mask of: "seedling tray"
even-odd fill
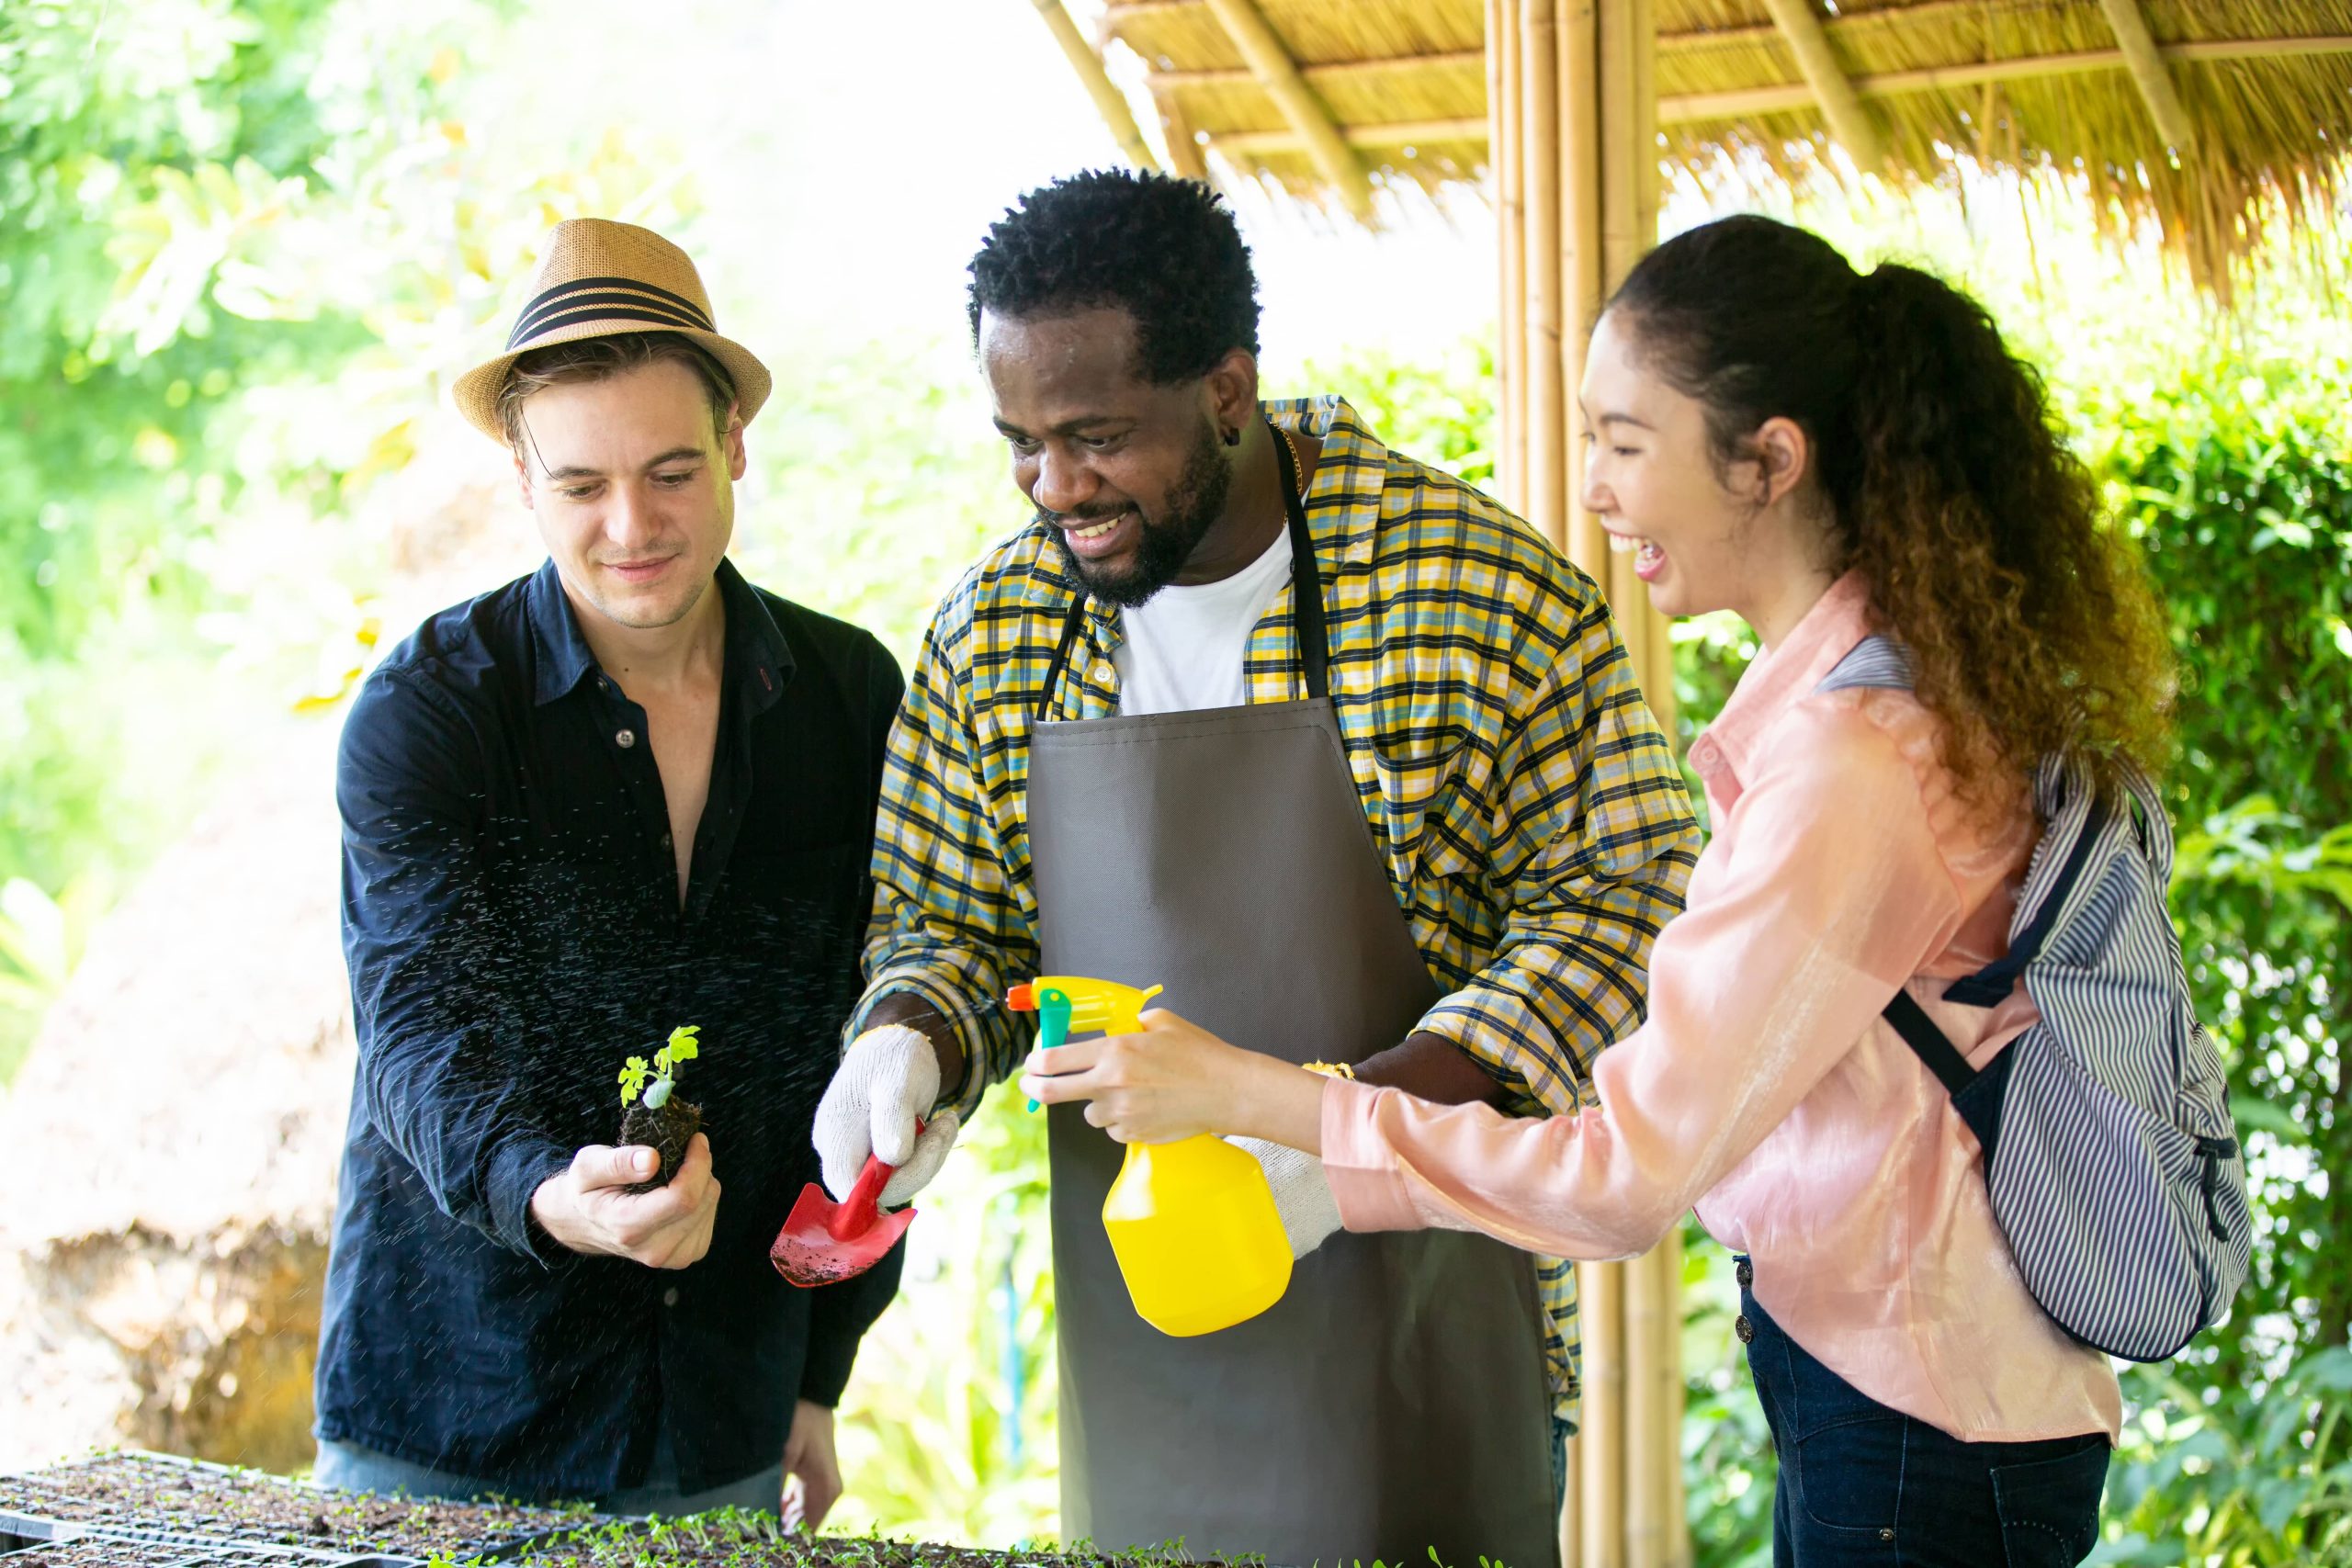
[[[37,1540],[58,1540],[95,1532],[167,1542],[294,1548],[302,1557],[425,1559],[436,1555],[481,1563],[503,1560],[583,1525],[589,1510],[444,1502],[331,1490],[256,1472],[137,1450],[122,1450],[0,1479],[0,1530]]]
[[[322,1558],[295,1551],[217,1543],[180,1543],[89,1534],[61,1540],[44,1541],[0,1554],[0,1568],[318,1568],[330,1562],[337,1568],[394,1568],[401,1560],[375,1557]]]
[[[1081,1550],[984,1551],[928,1544],[805,1534],[784,1529],[773,1516],[723,1510],[681,1519],[605,1524],[530,1550],[519,1568],[1243,1568],[1213,1561],[1193,1562],[1174,1551],[1135,1551],[1108,1556]]]

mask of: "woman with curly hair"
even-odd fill
[[[1668,615],[1736,611],[1763,647],[1692,753],[1714,823],[1679,915],[1655,944],[1646,1023],[1592,1064],[1587,1111],[1519,1122],[1479,1105],[1442,1107],[1240,1051],[1164,1012],[1137,1034],[1037,1055],[1023,1084],[1039,1100],[1089,1100],[1088,1117],[1123,1141],[1159,1142],[1213,1129],[1318,1152],[1350,1229],[1474,1228],[1540,1252],[1597,1260],[1639,1254],[1689,1210],[1740,1257],[1738,1324],[1781,1460],[1774,1556],[1779,1564],[2072,1564],[2089,1551],[2121,1402],[2109,1362],[2050,1320],[2028,1292],[1991,1209],[1976,1142],[1939,1082],[1881,1015],[1902,989],[1982,1068],[2038,1017],[2022,987],[1985,1010],[1944,1000],[1943,985],[2002,956],[2038,825],[2028,784],[2039,758],[2071,747],[2111,792],[2128,767],[2154,773],[2167,750],[2168,649],[2155,603],[2125,543],[2101,526],[2095,486],[2055,432],[2040,382],[1975,302],[1927,273],[1891,264],[1863,275],[1814,234],[1752,216],[1709,224],[1664,244],[1638,265],[1595,329],[1581,395],[1589,454],[1583,496]],[[1908,652],[1913,686],[1819,689],[1839,662],[1874,634]]]

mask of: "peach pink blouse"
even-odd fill
[[[1596,1103],[1577,1114],[1517,1121],[1483,1106],[1441,1107],[1385,1088],[1335,1080],[1323,1090],[1323,1159],[1346,1226],[1358,1231],[1437,1227],[1481,1231],[1532,1251],[1588,1260],[1633,1256],[1651,1247],[1691,1207],[1712,1236],[1753,1258],[1755,1298],[1798,1343],[1870,1397],[1966,1440],[2027,1440],[2120,1429],[2120,1393],[2108,1359],[2071,1340],[2030,1298],[1990,1210],[1976,1143],[1931,1075],[1879,1014],[1897,987],[1905,987],[1975,1066],[1990,1060],[2038,1016],[2021,988],[1989,1011],[1942,1000],[1940,985],[1999,957],[2036,829],[2023,795],[2009,819],[1989,829],[1963,810],[1936,754],[1937,721],[1907,691],[1813,689],[1869,631],[1866,587],[1851,573],[1834,585],[1781,645],[1758,655],[1690,757],[1704,784],[1714,829],[1689,885],[1687,910],[1666,926],[1653,951],[1647,1022],[1595,1062]]]

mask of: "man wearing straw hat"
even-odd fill
[[[1390,450],[1340,398],[1260,401],[1256,281],[1234,218],[1204,186],[1130,172],[1090,172],[1030,193],[991,230],[971,267],[970,321],[1013,479],[1033,511],[942,603],[891,743],[874,866],[879,906],[854,1036],[816,1122],[829,1183],[843,1188],[870,1148],[900,1168],[885,1199],[901,1202],[937,1170],[960,1118],[1020,1062],[1027,1041],[997,998],[1038,973],[1163,987],[1168,1009],[1232,1042],[1450,1102],[1487,1100],[1529,1115],[1575,1107],[1594,1055],[1639,1019],[1651,939],[1679,905],[1698,839],[1687,795],[1599,591],[1530,528],[1465,484]],[[1261,1315],[1198,1337],[1171,1338],[1139,1319],[1112,1255],[1102,1215],[1122,1154],[1081,1105],[1050,1107],[1064,1534],[1118,1548],[1180,1537],[1200,1555],[1261,1552],[1272,1562],[1557,1562],[1558,1433],[1574,1411],[1574,1276],[1480,1236],[1346,1235],[1319,1160],[1258,1145],[1295,1261],[1285,1295]]]
[[[537,572],[429,618],[368,678],[344,730],[337,784],[344,831],[344,929],[360,1052],[326,1290],[317,1382],[319,1477],[328,1484],[442,1496],[586,1497],[613,1511],[680,1513],[729,1504],[820,1517],[841,1491],[831,1419],[861,1337],[896,1289],[899,1257],[848,1283],[798,1292],[775,1276],[765,1250],[816,1164],[808,1145],[835,1035],[855,998],[865,865],[885,738],[903,686],[893,660],[870,635],[751,586],[726,559],[748,425],[772,387],[761,361],[718,332],[695,267],[673,244],[640,228],[590,219],[557,226],[504,350],[457,381],[459,412],[511,453],[518,491],[549,552]],[[674,1170],[654,1147],[618,1146],[617,1069],[685,1023],[699,1027],[701,1054],[677,1085],[702,1120]]]

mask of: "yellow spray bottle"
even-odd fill
[[[1255,1317],[1282,1298],[1292,1273],[1292,1253],[1263,1171],[1253,1156],[1216,1136],[1201,1135],[1167,1145],[1128,1145],[1122,1170],[1110,1190],[1102,1210],[1104,1225],[1135,1307],[1145,1321],[1173,1337],[1208,1334]],[[1127,1033],[1140,1031],[1140,1013],[1160,987],[1143,990],[1080,976],[1046,976],[1014,988],[1006,1000],[1011,1010],[1040,1015],[1039,1047],[1059,1045],[1072,1030]]]

